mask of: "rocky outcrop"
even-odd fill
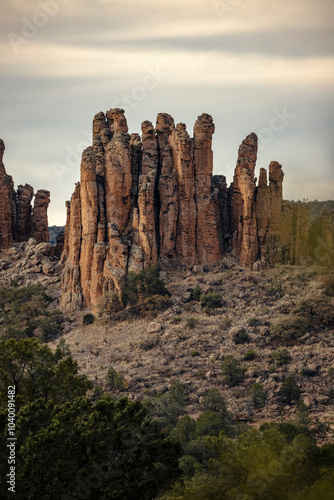
[[[46,190],[38,190],[35,196],[31,219],[31,235],[38,243],[45,242],[49,242],[48,219],[47,213],[50,200],[50,192]]]
[[[5,149],[4,143],[0,138],[0,234],[0,246],[4,248],[8,248],[11,246],[13,239],[13,227],[16,221],[16,214],[13,210],[16,209],[14,185],[12,177],[7,175],[5,169],[3,162],[3,157]]]
[[[16,191],[14,189],[14,184],[11,176],[7,175],[2,161],[5,149],[4,143],[0,138],[0,231],[1,235],[0,248],[8,248],[15,242],[22,242],[28,240],[32,235],[38,243],[49,241],[47,210],[50,202],[50,195],[49,191],[41,190],[37,191],[34,201],[34,206],[32,209],[32,200],[34,196],[34,190],[29,184],[19,185]]]
[[[256,134],[252,133],[243,141],[239,149],[237,162],[233,182],[231,222],[234,233],[234,239],[233,244],[234,250],[242,265],[249,266],[255,262],[258,256],[259,249],[257,233],[256,212],[255,197],[256,181],[254,174],[257,156],[258,142]]]
[[[282,187],[284,175],[280,163],[272,162],[269,167],[269,177],[265,169],[261,169],[258,184],[255,175],[258,143],[256,134],[252,133],[241,143],[232,185],[228,188],[225,176],[213,176],[212,138],[215,128],[212,117],[206,113],[199,116],[194,126],[193,137],[189,136],[184,123],[175,124],[173,118],[166,113],[159,113],[155,126],[149,121],[143,121],[140,134],[129,135],[123,110],[117,108],[96,115],[93,122],[93,144],[82,153],[81,178],[67,207],[67,215],[62,262],[65,266],[62,281],[61,308],[69,312],[81,307],[97,308],[100,297],[108,292],[117,292],[121,300],[125,276],[130,271],[137,272],[150,265],[172,260],[187,266],[199,267],[218,263],[225,252],[232,252],[243,266],[259,269],[278,263],[305,263],[312,257],[311,242],[322,238],[326,245],[333,245],[334,231],[331,216],[325,216],[322,225],[309,225],[307,207],[283,201]]]

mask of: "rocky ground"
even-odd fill
[[[48,291],[48,295],[54,299],[50,307],[56,307],[60,294],[60,288],[62,268],[57,257],[55,255],[55,247],[49,243],[37,243],[34,238],[30,238],[27,242],[18,243],[6,250],[0,250],[0,286],[8,285],[12,282],[16,282],[20,286],[30,283],[36,283],[40,282]]]
[[[327,274],[325,269],[285,266],[263,272],[243,270],[232,258],[225,258],[223,263],[208,271],[196,266],[192,271],[165,267],[160,274],[171,294],[171,307],[153,317],[130,317],[116,320],[96,315],[93,324],[84,325],[83,319],[88,310],[79,312],[70,316],[62,336],[83,373],[105,390],[109,390],[106,375],[110,367],[123,372],[126,384],[125,394],[132,398],[144,399],[157,393],[168,391],[173,381],[178,379],[185,387],[190,401],[186,412],[193,417],[199,414],[201,399],[209,388],[216,387],[221,391],[236,419],[257,426],[266,420],[287,421],[295,419],[297,414],[297,404],[282,406],[278,399],[278,392],[285,377],[292,374],[302,389],[301,399],[308,409],[308,414],[313,422],[325,422],[331,426],[326,440],[332,439],[334,431],[334,392],[333,371],[334,329],[326,323],[295,340],[275,339],[272,335],[273,327],[280,319],[286,319],[302,300],[308,299],[316,305],[319,298],[324,297],[323,281]],[[0,285],[8,284],[12,279],[20,284],[40,281],[53,299],[50,307],[56,307],[60,291],[61,267],[50,246],[30,240],[0,254]],[[233,355],[246,369],[244,381],[232,387],[225,385],[221,371],[221,363],[226,355]],[[191,293],[198,284],[203,295],[213,292],[221,293],[224,305],[208,314],[200,303],[191,299]],[[248,391],[253,382],[261,383],[268,396],[265,406],[259,409],[254,406]],[[277,366],[271,356],[273,351],[284,346],[288,349],[292,361],[282,366]],[[235,343],[235,334],[243,328],[249,334],[249,342]],[[334,298],[326,297],[332,311]],[[50,345],[58,345],[59,338]]]

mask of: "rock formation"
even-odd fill
[[[187,266],[216,264],[226,252],[232,252],[243,266],[258,269],[278,263],[307,263],[315,253],[311,243],[320,239],[329,248],[334,245],[333,215],[323,217],[321,226],[310,224],[306,205],[283,201],[282,187],[284,175],[280,163],[272,162],[269,167],[269,184],[266,170],[261,168],[258,185],[255,176],[258,143],[256,133],[249,134],[240,146],[233,182],[228,189],[225,176],[213,176],[212,138],[215,128],[212,117],[206,114],[199,116],[194,126],[193,137],[189,136],[184,123],[175,124],[173,118],[165,113],[159,113],[155,127],[149,120],[142,123],[142,135],[129,134],[123,110],[117,108],[96,115],[93,124],[93,144],[82,153],[81,178],[67,206],[67,217],[64,242],[61,308],[68,312],[83,307],[96,308],[100,297],[107,292],[117,292],[121,299],[125,276],[130,271],[137,272],[152,264],[171,260]]]
[[[29,184],[19,185],[16,191],[14,189],[14,184],[11,176],[7,175],[2,161],[5,149],[4,143],[0,138],[0,231],[1,235],[0,248],[8,248],[15,242],[20,242],[28,240],[32,235],[38,243],[49,241],[47,211],[50,200],[50,191],[40,190],[36,192],[33,208],[31,203],[34,196],[34,190]]]

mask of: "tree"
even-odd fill
[[[95,498],[106,500],[137,499],[150,500],[166,488],[179,475],[178,460],[180,453],[180,445],[170,438],[163,436],[140,402],[131,402],[126,398],[115,401],[108,397],[102,397],[94,405],[88,397],[79,397],[69,402],[58,404],[40,399],[29,403],[18,413],[16,430],[19,446],[17,452],[17,496],[18,500],[45,498],[52,500],[62,500],[77,498]]]
[[[70,400],[77,396],[84,395],[93,385],[85,376],[78,376],[78,364],[67,354],[66,349],[61,343],[54,352],[46,345],[35,339],[9,339],[0,341],[0,403],[6,405],[7,397],[7,389],[8,385],[15,386],[17,411],[25,404],[38,398],[52,400],[57,403]]]
[[[244,374],[247,369],[246,367],[240,367],[238,360],[231,355],[227,355],[221,363],[222,373],[224,376],[223,380],[227,385],[232,386],[236,385],[240,383],[244,380]]]
[[[160,278],[158,269],[154,266],[151,266],[137,274],[131,272],[127,273],[124,290],[124,302],[130,304],[136,304],[140,300],[146,299],[153,296],[170,296],[170,294],[166,288],[164,282]]]
[[[300,397],[301,393],[301,389],[296,381],[293,376],[287,376],[283,381],[280,388],[278,395],[281,403],[289,405],[294,401],[298,401]]]

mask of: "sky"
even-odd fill
[[[49,225],[65,224],[65,201],[69,199],[80,176],[80,159],[82,151],[91,144],[92,119],[97,112],[119,107],[125,109],[130,132],[140,133],[140,123],[147,119],[155,123],[158,112],[171,113],[176,123],[184,121],[191,136],[196,118],[203,113],[212,114],[216,127],[213,144],[214,156],[214,173],[225,175],[229,184],[232,180],[239,145],[249,133],[256,132],[259,138],[257,172],[272,161],[281,162],[285,174],[283,198],[293,200],[334,199],[334,0],[37,0],[0,0],[0,135],[6,146],[4,161],[8,173],[13,176],[15,185],[29,183],[36,189],[50,189]]]

